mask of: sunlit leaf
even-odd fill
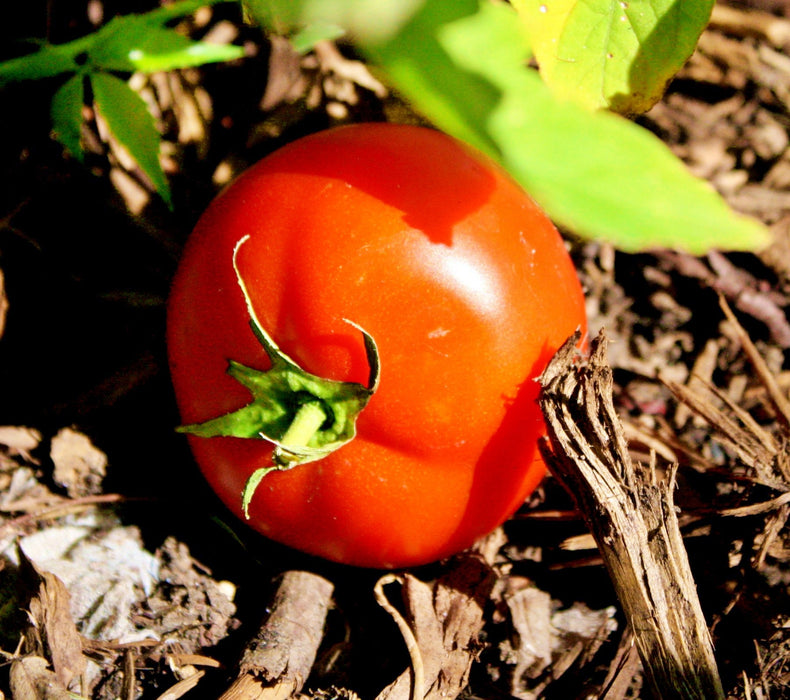
[[[347,2],[341,14],[335,0],[301,0],[297,2],[254,0],[281,18],[288,16],[289,32],[316,19],[331,20],[356,29],[352,37],[359,49],[382,71],[388,83],[438,127],[492,155],[524,186],[557,222],[579,235],[607,240],[626,251],[669,246],[700,253],[711,248],[752,249],[768,243],[766,227],[751,219],[738,216],[708,184],[695,178],[659,139],[639,126],[609,112],[588,110],[572,100],[557,98],[535,71],[526,65],[530,55],[528,35],[511,4],[473,0],[423,0],[409,16],[384,29],[369,33],[353,13],[368,2]],[[678,4],[656,0],[655,8],[664,7],[662,28],[673,21],[686,21]],[[699,20],[709,0],[687,0],[686,7],[692,7],[692,33],[699,31]],[[664,60],[658,53],[663,41],[651,45],[649,36],[646,56],[660,63]],[[595,7],[601,0],[588,0],[587,5]],[[544,5],[565,5],[548,0]],[[631,0],[631,8],[644,0]]]
[[[90,61],[95,67],[107,70],[152,72],[165,71],[236,59],[243,56],[243,48],[236,46],[196,42],[169,29],[156,26],[147,15],[131,16],[114,18],[105,27],[89,52]]]
[[[285,36],[302,29],[308,22],[303,22],[303,10],[304,0],[240,0],[246,18],[251,22],[271,32]]]
[[[637,114],[647,111],[662,95],[667,83],[689,58],[709,20],[714,0],[512,0],[520,13],[543,78],[558,97],[577,101],[590,108],[607,108],[626,114]]]
[[[467,70],[454,61],[438,38],[438,30],[445,25],[476,14],[479,4],[477,0],[455,0],[449,3],[438,0],[426,0],[408,24],[384,43],[359,41],[373,62],[384,68],[389,82],[399,89],[417,109],[450,133],[494,157],[499,153],[497,147],[484,127],[490,108],[498,99],[500,92],[498,88],[475,72]]]
[[[625,251],[665,246],[701,252],[713,247],[729,249],[750,248],[768,243],[767,231],[757,221],[734,214],[727,204],[708,184],[692,176],[685,167],[657,137],[632,122],[609,112],[591,112],[573,103],[556,100],[535,71],[523,66],[529,52],[512,20],[512,10],[505,5],[483,4],[479,15],[461,20],[441,30],[442,41],[459,66],[482,76],[501,92],[501,98],[489,103],[488,116],[479,126],[499,145],[503,163],[556,220],[580,234],[607,239]],[[470,99],[484,99],[481,94]]]
[[[351,35],[364,37],[366,41],[381,42],[395,35],[409,20],[420,7],[425,0],[241,0],[247,13],[263,26],[282,34],[290,34],[312,24],[336,25],[345,28]],[[445,4],[450,5],[456,4],[454,0]]]
[[[164,71],[235,59],[244,55],[241,47],[193,41],[165,26],[167,22],[189,15],[203,6],[228,2],[233,0],[182,0],[144,14],[133,14],[116,17],[95,32],[68,43],[54,45],[42,44],[38,50],[27,55],[0,63],[0,86],[8,82],[52,77],[63,73],[74,72],[90,73],[97,69],[123,71]]]

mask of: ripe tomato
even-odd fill
[[[187,244],[172,289],[168,317],[168,348],[176,397],[184,422],[205,421],[248,404],[250,392],[226,373],[229,358],[265,370],[271,361],[253,332],[239,279],[262,326],[289,357],[315,375],[366,384],[370,370],[362,337],[346,318],[367,331],[377,342],[381,364],[380,386],[358,418],[356,439],[321,460],[264,476],[249,506],[250,524],[264,535],[292,547],[336,561],[368,567],[401,567],[431,562],[463,549],[510,517],[546,472],[535,444],[545,428],[536,402],[536,378],[560,343],[585,322],[583,292],[559,234],[533,201],[493,163],[447,136],[426,128],[384,124],[339,127],[295,141],[253,166],[218,197],[201,218]],[[240,515],[242,489],[253,471],[270,463],[272,446],[261,439],[189,436],[190,446],[206,478],[225,504]],[[250,237],[238,250],[236,279],[233,249],[244,236]]]

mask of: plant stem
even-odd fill
[[[306,402],[300,406],[288,428],[278,442],[287,452],[288,448],[305,447],[327,419],[327,414],[320,401],[316,400]],[[279,458],[287,460],[284,455]]]

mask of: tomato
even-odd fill
[[[368,386],[371,362],[356,324],[375,338],[381,367],[380,386],[357,418],[355,439],[322,459],[265,475],[249,503],[249,524],[269,538],[311,554],[361,567],[404,567],[435,561],[465,548],[509,518],[546,473],[536,445],[545,428],[536,402],[539,375],[555,350],[585,321],[583,292],[559,233],[531,199],[491,161],[442,133],[427,128],[386,124],[363,124],[336,128],[297,140],[257,163],[226,189],[206,210],[188,241],[173,284],[168,313],[168,349],[175,394],[184,422],[198,423],[238,409],[251,401],[249,391],[226,372],[230,359],[265,371],[271,360],[250,327],[250,311],[287,356],[314,375]],[[191,450],[206,479],[228,507],[241,516],[241,494],[250,475],[271,463],[273,447],[267,440],[189,435]]]

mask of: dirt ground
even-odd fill
[[[194,28],[245,44],[248,56],[241,62],[154,76],[138,83],[162,119],[165,159],[175,199],[172,212],[149,193],[128,161],[89,120],[87,165],[75,163],[49,135],[47,86],[21,84],[4,89],[0,146],[0,536],[0,698],[148,698],[287,697],[309,672],[303,692],[321,698],[406,697],[410,673],[440,680],[443,698],[645,698],[644,674],[610,579],[583,521],[556,479],[550,478],[513,519],[470,554],[381,581],[381,572],[349,569],[304,557],[253,535],[226,513],[202,481],[180,435],[164,356],[165,302],[179,252],[197,217],[222,185],[249,164],[299,135],[351,121],[417,119],[395,95],[389,94],[343,46],[326,45],[301,58],[280,41],[268,43],[225,7]],[[684,539],[728,698],[790,698],[790,574],[788,422],[781,401],[790,386],[790,57],[790,8],[781,0],[720,4],[698,50],[655,108],[641,119],[739,210],[763,220],[775,233],[775,245],[758,255],[714,252],[699,258],[672,251],[627,255],[597,243],[567,239],[586,291],[592,336],[605,328],[615,404],[635,460],[678,465],[676,499]],[[246,648],[273,611],[300,625],[276,629],[292,657],[276,661],[270,696],[243,686],[223,696],[244,666]],[[45,33],[56,43],[87,32],[99,2],[28,8],[16,26],[4,29],[6,40]],[[394,618],[405,609],[421,651],[417,661]],[[739,327],[749,336],[766,369],[758,372]],[[123,2],[118,11],[143,11],[145,3]],[[321,640],[312,657],[304,633]],[[734,311],[738,326],[722,311],[722,297]],[[310,609],[288,607],[305,602],[305,591],[314,595]]]

